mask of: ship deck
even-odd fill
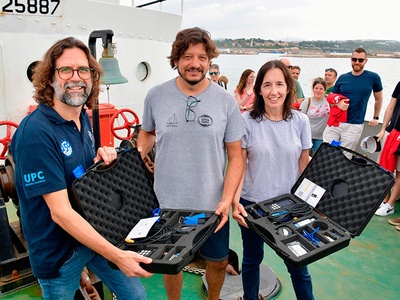
[[[360,236],[353,239],[349,246],[316,262],[309,265],[309,270],[313,280],[315,299],[339,299],[343,300],[366,299],[379,299],[392,300],[399,299],[399,288],[400,276],[398,260],[400,256],[400,232],[387,222],[388,219],[400,216],[400,202],[398,201],[395,207],[395,214],[387,217],[374,216]],[[281,283],[281,291],[274,299],[285,300],[295,299],[289,275],[282,260],[273,250],[266,245],[264,263],[272,269]],[[207,299],[203,292],[202,276],[185,272],[182,299],[198,300],[196,299]],[[167,299],[164,288],[161,274],[153,274],[155,275],[142,281],[147,291],[149,300],[160,300]],[[42,299],[38,285],[34,284],[11,293],[1,296],[2,300],[8,299],[31,300]],[[231,249],[236,250],[241,260],[241,243],[240,232],[236,221],[231,221]],[[113,296],[105,290],[105,299],[111,300]]]

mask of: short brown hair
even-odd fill
[[[89,63],[89,66],[92,70],[92,84],[93,82],[92,90],[85,104],[89,109],[93,109],[97,101],[100,90],[100,77],[103,72],[101,66],[91,54],[89,48],[81,41],[73,37],[68,37],[58,41],[51,47],[48,50],[45,54],[43,60],[38,63],[34,69],[32,78],[32,82],[35,89],[34,96],[33,96],[37,103],[43,103],[53,108],[54,104],[53,98],[54,96],[54,89],[51,85],[55,73],[56,61],[63,53],[65,49],[75,48],[79,48],[85,53]]]
[[[170,60],[170,64],[173,69],[177,69],[175,63],[180,59],[183,54],[189,47],[192,44],[196,45],[197,44],[202,43],[205,47],[207,55],[210,61],[214,58],[218,57],[219,53],[215,44],[212,40],[209,32],[197,27],[181,30],[176,36],[176,38],[172,45],[171,55],[167,58]]]
[[[313,88],[318,84],[319,84],[323,85],[325,92],[327,88],[327,86],[326,82],[322,77],[318,77],[314,79],[312,83],[312,88]]]

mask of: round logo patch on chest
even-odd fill
[[[203,115],[198,118],[198,120],[199,124],[204,127],[208,127],[208,126],[212,125],[213,121],[211,117],[207,115]]]

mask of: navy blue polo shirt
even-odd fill
[[[50,211],[42,195],[70,188],[75,178],[73,173],[74,169],[81,165],[85,170],[92,165],[95,154],[94,139],[89,117],[83,108],[80,118],[81,124],[81,132],[74,122],[65,120],[52,108],[41,103],[36,110],[23,119],[12,138],[11,151],[15,165],[15,182],[19,199],[19,204],[24,235],[28,245],[32,270],[35,277],[42,279],[54,278],[59,276],[58,270],[70,254],[72,249],[77,246],[78,242],[51,219]]]

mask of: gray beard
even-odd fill
[[[64,90],[63,91],[59,85],[58,85],[56,81],[53,81],[53,86],[56,96],[61,102],[74,107],[78,107],[81,106],[86,103],[87,100],[91,91],[91,87],[88,88],[86,84],[82,82],[74,83],[68,83],[64,86]],[[69,87],[77,87],[75,86],[84,87],[85,87],[84,93],[78,92],[68,92],[67,89]]]

